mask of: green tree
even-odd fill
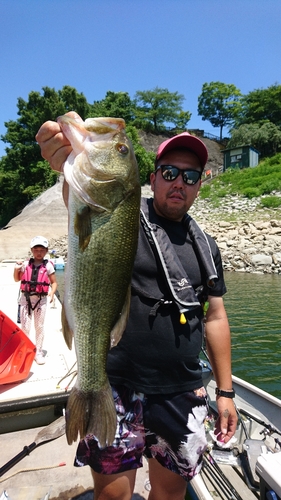
[[[262,124],[258,123],[251,123],[242,125],[236,129],[231,130],[231,139],[229,140],[228,147],[232,148],[237,146],[246,145],[250,145],[256,148],[260,153],[262,157],[270,156],[274,155],[281,150],[281,130],[277,126],[270,122],[266,122]]]
[[[185,97],[177,92],[172,93],[168,91],[168,89],[156,87],[152,90],[146,91],[137,91],[135,95],[136,114],[136,118],[133,124],[138,128],[157,132],[165,130],[168,123],[172,124],[178,128],[180,125],[180,128],[185,129],[187,124],[191,117],[191,113],[187,111],[183,112],[182,105]]]
[[[55,120],[60,115],[72,110],[76,111],[83,119],[87,118],[90,114],[91,108],[83,94],[78,94],[74,88],[66,86],[58,92],[48,87],[43,87],[43,96],[39,92],[31,91],[28,97],[28,102],[19,97],[17,105],[19,117],[17,121],[4,122],[8,132],[0,138],[2,141],[10,144],[14,150],[20,145],[25,146],[32,145],[36,145],[35,136],[42,123],[48,120]],[[9,147],[6,151],[9,153]]]
[[[239,114],[237,117],[235,122],[237,126],[247,123],[253,123],[269,121],[281,128],[281,85],[276,84],[264,89],[257,89],[250,92],[241,98],[241,106]]]
[[[49,87],[43,87],[43,96],[38,92],[32,91],[28,97],[28,102],[19,97],[17,106],[19,118],[15,121],[4,122],[8,132],[0,138],[9,145],[6,149],[6,155],[0,160],[0,192],[4,194],[0,198],[0,226],[4,225],[19,212],[32,200],[57,181],[57,174],[51,170],[47,162],[42,160],[40,149],[34,138],[42,123],[48,120],[54,120],[60,115],[74,109],[84,119],[89,115],[90,107],[82,93],[78,94],[76,90],[66,85],[62,90],[57,92]]]
[[[126,132],[132,143],[138,165],[141,185],[143,185],[148,182],[150,177],[150,173],[154,171],[154,166],[156,154],[155,153],[146,151],[140,143],[138,132],[135,126],[129,124],[126,128]]]
[[[204,120],[208,120],[215,127],[220,127],[220,139],[222,139],[222,135],[223,127],[233,124],[240,109],[240,105],[241,91],[233,84],[227,84],[217,81],[208,83],[204,83],[202,87],[202,92],[198,98],[198,113],[202,118]]]
[[[135,109],[134,102],[130,98],[127,92],[117,92],[108,91],[104,99],[100,101],[95,101],[91,107],[91,116],[96,117],[102,117],[100,116],[110,117],[123,118],[126,123],[131,123],[135,117]]]

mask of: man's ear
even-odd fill
[[[155,181],[156,175],[155,177],[155,172],[152,172],[150,175],[150,181],[151,189],[154,193],[154,187]]]
[[[196,195],[196,199],[199,195],[200,189],[202,184],[202,180],[200,179],[199,187]]]

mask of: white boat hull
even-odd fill
[[[255,500],[259,498],[263,500],[270,498],[279,500],[281,496],[281,453],[280,449],[281,441],[281,400],[237,377],[233,376],[233,386],[236,393],[235,402],[239,417],[238,427],[235,436],[237,440],[232,450],[220,450],[215,444],[207,430],[209,445],[208,451],[205,455],[201,472],[198,476],[191,481],[189,488],[193,499],[208,500],[216,498],[239,500]],[[206,381],[206,387],[210,402],[211,409],[216,413],[215,380],[210,376]],[[272,493],[275,497],[265,496]]]

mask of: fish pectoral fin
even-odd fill
[[[65,308],[63,303],[62,306],[61,317],[62,325],[62,329],[64,338],[67,345],[70,350],[72,349],[72,347],[73,333],[69,326],[69,325],[65,312]]]
[[[75,232],[79,239],[79,247],[81,251],[85,250],[89,244],[92,232],[91,219],[92,210],[89,206],[85,205],[80,211],[76,213],[74,224],[74,228]]]
[[[118,320],[112,330],[110,336],[110,348],[111,348],[117,345],[121,339],[126,326],[129,314],[130,306],[131,289],[131,285],[130,283],[127,293],[126,299],[122,309],[121,314]]]

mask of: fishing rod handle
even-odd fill
[[[9,470],[26,456],[30,454],[30,452],[34,450],[36,448],[37,444],[34,442],[29,445],[30,446],[25,446],[21,452],[14,457],[8,462],[0,468],[0,477],[6,473]]]

